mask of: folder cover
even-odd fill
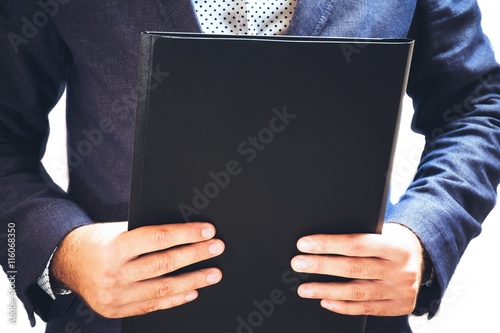
[[[318,37],[255,36],[215,35],[149,32],[143,33],[129,223],[130,230],[145,225],[187,221],[209,221],[217,227],[217,234],[227,245],[222,256],[182,269],[191,270],[203,267],[220,267],[225,277],[219,284],[202,289],[197,300],[176,308],[124,319],[122,333],[155,332],[190,333],[364,333],[365,317],[339,315],[321,308],[318,300],[302,299],[296,293],[297,287],[305,281],[328,281],[336,278],[316,275],[298,274],[290,268],[290,259],[297,254],[296,242],[300,236],[318,233],[375,233],[381,230],[387,196],[390,170],[402,100],[405,92],[413,41],[404,39],[349,39]]]

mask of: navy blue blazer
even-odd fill
[[[1,235],[5,238],[9,222],[16,224],[16,290],[34,324],[34,310],[48,323],[46,332],[119,332],[120,320],[106,320],[95,314],[75,295],[58,297],[54,302],[35,283],[53,250],[71,229],[94,222],[127,220],[136,92],[139,33],[146,30],[198,32],[200,28],[189,0],[92,0],[82,1],[60,0],[1,0],[0,5],[0,212]],[[415,107],[412,129],[426,136],[427,142],[415,179],[398,204],[388,210],[386,220],[400,222],[414,231],[423,243],[435,268],[436,280],[432,286],[421,289],[415,313],[434,315],[439,305],[440,299],[466,246],[481,231],[481,223],[494,205],[500,176],[500,71],[489,44],[480,27],[480,12],[475,0],[386,0],[382,1],[322,0],[300,0],[287,34],[360,37],[415,38],[416,46],[408,89]],[[52,183],[40,163],[49,131],[47,116],[67,87],[68,158],[70,182],[67,194]],[[409,332],[407,317],[369,318],[367,332]],[[7,242],[2,238],[0,256],[2,267],[7,271]]]

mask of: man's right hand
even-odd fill
[[[149,313],[154,311],[178,306],[193,300],[198,296],[197,289],[217,283],[222,279],[222,272],[216,268],[208,268],[177,275],[163,276],[182,267],[220,255],[224,250],[225,245],[220,239],[213,239],[216,230],[210,223],[194,222],[143,227],[127,232],[127,222],[98,223],[77,228],[67,235],[57,250],[52,260],[50,269],[52,277],[61,282],[70,289],[79,294],[94,311],[107,318],[118,318]]]

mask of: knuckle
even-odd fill
[[[158,259],[158,271],[161,272],[170,272],[175,266],[175,258],[172,256],[160,256]]]
[[[202,254],[201,248],[197,246],[197,247],[194,248],[193,255],[193,262],[197,262],[202,260],[204,257],[203,252]]]
[[[122,279],[120,278],[120,274],[116,272],[104,272],[98,279],[100,285],[102,289],[107,290],[114,289],[120,286]]]
[[[167,228],[163,227],[155,230],[153,234],[153,242],[156,246],[161,247],[169,246],[172,242],[172,238],[173,238],[172,234]]]
[[[160,310],[160,304],[158,300],[150,300],[152,301],[148,301],[142,311],[143,314],[154,312]]]
[[[353,261],[349,263],[347,267],[347,273],[348,273],[350,277],[357,277],[361,274],[363,270],[363,266],[359,263],[355,261]]]
[[[356,287],[352,290],[352,294],[351,296],[354,301],[358,301],[366,299],[366,293],[363,288],[357,287]]]
[[[160,302],[157,300],[150,300],[143,304],[142,304],[135,309],[135,315],[143,315],[160,310]]]
[[[104,291],[99,293],[96,300],[98,304],[98,306],[103,308],[106,311],[110,311],[108,310],[112,309],[116,302],[116,298],[114,294],[109,292],[104,292]]]
[[[373,306],[369,304],[364,304],[366,305],[363,305],[361,310],[363,315],[373,315],[375,312]],[[379,314],[379,315],[384,316],[383,314]]]
[[[363,253],[365,249],[365,245],[364,244],[360,239],[356,238],[352,238],[348,244],[349,249],[350,253],[351,253],[354,255]]]
[[[403,248],[399,250],[400,260],[405,262],[410,260],[413,256],[413,252],[412,251],[405,248]]]
[[[168,281],[165,281],[159,286],[158,291],[158,296],[161,298],[172,295],[174,289],[172,283]]]

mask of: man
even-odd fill
[[[119,332],[122,317],[180,305],[195,299],[199,290],[223,279],[221,270],[211,268],[176,277],[157,277],[193,262],[219,255],[224,249],[223,242],[214,238],[215,230],[209,223],[194,223],[142,228],[127,233],[125,222],[97,223],[127,220],[139,32],[147,30],[178,31],[201,31],[201,16],[195,12],[197,1],[85,1],[8,1],[0,3],[1,54],[0,135],[0,210],[3,234],[9,223],[16,223],[16,263],[18,270],[16,289],[33,321],[33,310],[48,322],[46,331]],[[301,297],[322,299],[321,305],[328,310],[349,315],[369,314],[367,332],[409,332],[406,315],[410,313],[435,315],[439,301],[468,242],[480,232],[480,225],[494,204],[499,177],[500,73],[489,45],[480,28],[480,13],[475,1],[430,0],[414,1],[389,0],[376,4],[347,1],[298,0],[286,33],[292,35],[318,35],[393,38],[409,37],[417,40],[408,91],[415,104],[414,130],[426,135],[427,142],[415,180],[397,205],[388,210],[383,235],[310,235],[298,241],[298,247],[304,254],[291,259],[292,267],[298,271],[352,277],[353,281],[345,284],[304,284],[297,290]],[[67,194],[54,186],[40,164],[48,131],[47,114],[60,97],[67,84],[68,163],[70,170],[70,186]],[[50,288],[38,282],[49,262]],[[2,266],[7,271],[7,245],[2,244],[0,255]],[[318,256],[314,254],[340,254],[344,257]]]

